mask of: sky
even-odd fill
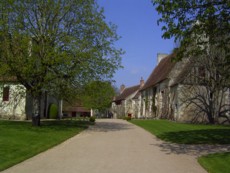
[[[126,53],[122,57],[122,64],[124,68],[117,71],[114,76],[114,80],[116,81],[115,85],[119,88],[122,83],[127,87],[140,84],[141,76],[146,81],[156,65],[157,53],[165,53],[169,54],[173,51],[174,44],[173,40],[166,40],[162,38],[162,34],[161,27],[157,25],[157,19],[160,17],[151,2],[151,0],[98,0],[98,5],[104,8],[104,13],[107,22],[111,22],[118,26],[117,33],[122,38],[115,44],[117,48],[122,48]]]

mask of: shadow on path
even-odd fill
[[[203,155],[211,154],[215,153],[226,152],[230,152],[230,145],[213,145],[199,144],[195,145],[183,144],[176,144],[165,142],[162,141],[161,143],[157,144],[150,144],[158,147],[164,152],[167,154],[178,154],[176,155],[184,154],[192,156],[199,157]]]
[[[128,123],[124,121],[124,122],[121,120],[117,121],[117,120],[112,121],[108,119],[109,120],[105,119],[98,119],[100,120],[96,120],[96,122],[94,126],[91,126],[89,130],[91,131],[100,132],[108,132],[115,131],[128,130],[134,128],[131,126],[133,126],[132,124],[128,124]]]
[[[230,145],[228,144],[221,144],[223,145],[217,144],[210,145],[204,144],[197,144],[193,145],[189,144],[179,144],[171,143],[163,141],[158,138],[156,138],[154,143],[149,145],[158,147],[160,151],[161,151],[167,154],[188,155],[195,157],[199,157],[202,155],[210,154],[220,152],[230,152]],[[90,126],[89,131],[96,132],[108,132],[119,131],[130,130],[134,128],[135,128],[135,126],[123,120],[119,120],[113,119],[114,120],[108,119],[98,119],[95,124],[94,126]],[[196,138],[198,138],[197,135]]]
[[[198,157],[202,155],[211,154],[221,152],[230,152],[230,130],[228,129],[209,129],[205,130],[184,131],[176,132],[172,132],[164,133],[160,135],[160,139],[161,138],[171,142],[160,141],[162,142],[155,144],[150,144],[152,145],[160,147],[161,151],[162,151],[168,154],[184,154],[193,156]],[[180,143],[181,144],[176,144],[176,143]]]

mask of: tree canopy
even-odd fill
[[[107,80],[112,78],[116,70],[121,67],[121,56],[124,52],[120,49],[117,49],[113,44],[120,38],[116,33],[116,25],[105,23],[105,17],[101,8],[97,4],[95,0],[26,0],[5,0],[0,2],[0,76],[13,76],[17,78],[18,82],[25,86],[28,92],[35,97],[39,97],[42,92],[46,91],[50,94],[58,98],[67,98],[78,93],[80,88],[85,84],[94,80]]]
[[[115,96],[115,91],[110,82],[94,81],[85,86],[85,87],[81,97],[82,102],[84,106],[88,108],[97,109],[100,111],[110,107],[112,101],[114,96]]]
[[[47,0],[32,1],[20,0],[22,1],[11,0],[7,0],[0,3],[1,8],[0,12],[1,16],[0,20],[1,54],[1,65],[4,65],[5,72],[16,77],[28,90],[36,90],[42,88],[48,89],[53,81],[58,80],[58,83],[69,83],[68,80],[72,82],[76,81],[78,85],[96,78],[111,78],[115,71],[120,67],[120,56],[123,50],[117,50],[114,46],[114,42],[118,40],[114,25],[105,23],[103,12],[98,6],[94,0],[57,0],[45,1]]]
[[[229,48],[230,39],[229,35],[230,27],[230,0],[166,0],[152,0],[153,4],[155,5],[156,9],[161,16],[157,23],[163,24],[162,29],[164,32],[162,37],[166,39],[170,38],[174,38],[176,42],[179,41],[180,43],[179,49],[177,49],[177,56],[180,60],[184,56],[195,55],[200,54],[203,52],[207,53],[208,45],[206,48],[204,45],[210,44],[225,50],[226,52]],[[195,41],[196,46],[191,47],[191,43]],[[225,55],[230,60],[229,54]]]
[[[225,102],[226,95],[228,92],[230,75],[230,53],[229,49],[230,41],[230,37],[229,33],[230,29],[230,0],[152,0],[153,4],[155,5],[156,9],[161,16],[158,21],[158,24],[162,24],[162,29],[164,32],[162,36],[164,39],[173,38],[179,43],[178,48],[175,49],[176,56],[176,60],[179,60],[183,58],[187,58],[191,60],[190,66],[197,65],[196,70],[201,70],[201,74],[195,75],[193,70],[193,77],[202,81],[197,86],[194,82],[189,85],[190,89],[186,88],[184,92],[185,96],[184,102],[188,105],[195,105],[196,111],[201,112],[206,115],[210,123],[215,123],[218,119],[220,117],[226,116],[226,112],[229,112],[229,104]],[[198,113],[194,111],[195,114]]]

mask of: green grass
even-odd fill
[[[183,144],[230,144],[230,126],[205,125],[201,125],[187,124],[173,122],[165,120],[132,120],[131,122],[145,129],[161,139],[169,142]],[[210,173],[230,173],[230,153],[218,153],[216,154],[212,154],[205,156],[200,157],[198,160],[201,165]]]
[[[210,173],[229,173],[230,171],[230,153],[219,153],[215,154],[212,154],[205,156],[200,157],[198,160],[201,165]]]
[[[58,121],[47,121],[41,122],[41,127],[33,127],[31,122],[12,121],[8,121],[0,120],[0,171],[5,169],[18,163],[33,156],[54,146],[77,134],[81,131],[87,128],[90,122],[82,121],[72,121],[68,120]]]
[[[230,126],[210,125],[202,125],[186,124],[173,122],[165,120],[132,120],[131,122],[145,129],[161,139],[169,142],[183,144],[230,144]]]

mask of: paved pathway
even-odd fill
[[[5,173],[83,173],[204,173],[206,172],[197,162],[196,158],[202,153],[208,153],[214,151],[217,149],[225,150],[230,149],[229,147],[210,147],[197,146],[179,145],[166,143],[159,140],[149,133],[142,129],[123,120],[115,120],[107,119],[105,120],[97,120],[96,125],[91,127],[82,133],[51,149],[2,172]]]

